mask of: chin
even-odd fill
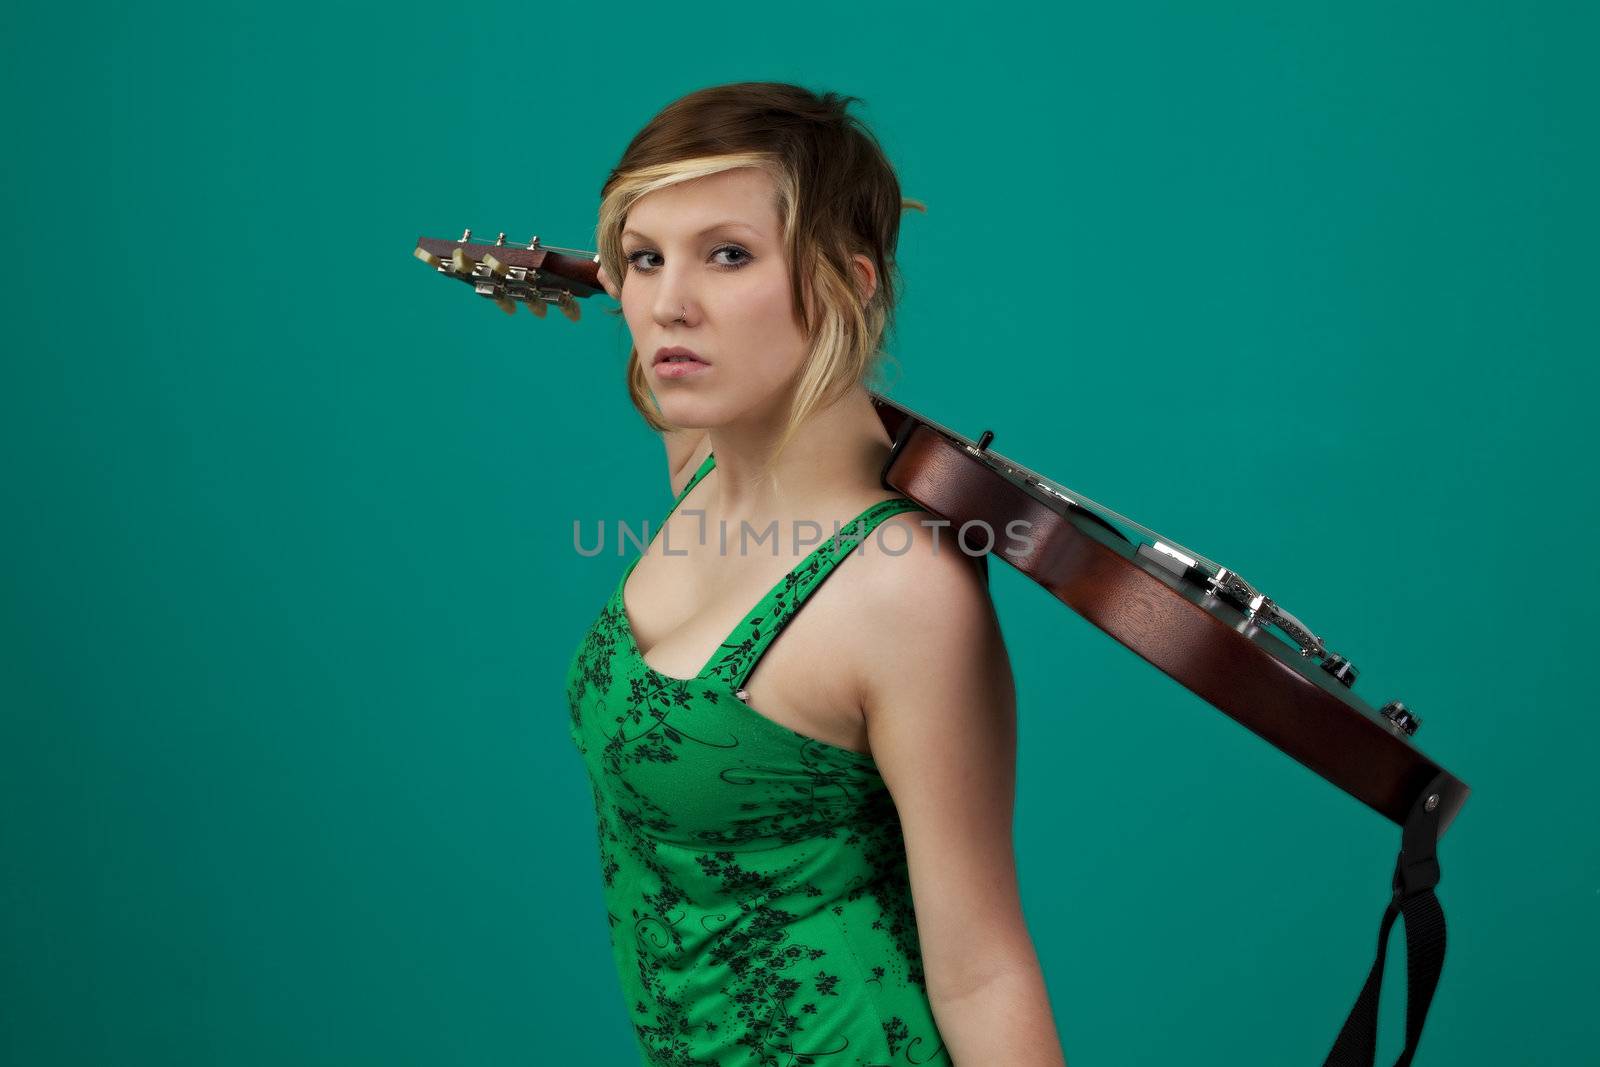
[[[695,394],[690,390],[681,391],[666,389],[654,394],[662,416],[671,423],[685,429],[708,430],[747,422],[752,419],[771,420],[779,418],[786,398],[786,389],[781,387],[752,395],[748,389],[742,395],[730,396],[725,392],[718,396]]]
[[[663,397],[657,393],[656,397],[661,416],[667,421],[685,430],[708,430],[722,425],[728,421],[727,413],[720,410],[720,405],[710,405],[702,401],[680,397]]]

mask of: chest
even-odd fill
[[[622,587],[617,603],[642,663],[656,674],[675,679],[695,678],[715,658],[775,619],[770,596],[804,555],[772,555],[769,550],[744,558],[718,555],[714,545],[694,546],[683,556],[665,555],[658,544],[633,567]],[[755,712],[796,733],[861,753],[868,748],[861,702],[860,643],[846,634],[852,610],[851,559],[847,557],[828,580],[808,594],[757,660],[743,682],[744,703]],[[667,539],[672,542],[681,532],[673,529]],[[686,540],[695,534],[684,529]]]
[[[708,846],[761,848],[806,839],[877,817],[870,814],[885,788],[870,757],[801,731],[806,702],[776,703],[777,716],[744,701],[716,673],[692,679],[673,678],[654,670],[639,656],[621,607],[620,584],[580,644],[568,672],[568,697],[572,713],[571,736],[593,780],[603,843],[612,842],[608,869],[621,870],[634,858],[654,856],[658,841],[696,849]],[[784,676],[762,667],[775,684],[762,683],[764,691],[776,691]]]

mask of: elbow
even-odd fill
[[[953,1004],[989,993],[1000,987],[1015,987],[1018,983],[1029,984],[1042,982],[1041,967],[1030,942],[1006,952],[986,954],[976,958],[969,956],[958,965],[930,970],[927,976],[927,991],[930,1001],[937,1004]]]

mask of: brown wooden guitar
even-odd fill
[[[1397,700],[1374,708],[1354,692],[1358,668],[1237,572],[1167,539],[992,450],[990,430],[971,440],[873,392],[871,398],[894,445],[881,473],[882,484],[949,522],[958,535],[969,522],[984,533],[979,544],[964,536],[964,550],[998,555],[1100,629],[1209,703],[1336,786],[1402,827],[1402,846],[1393,881],[1394,894],[1381,926],[1378,960],[1324,1067],[1370,1066],[1375,1058],[1377,1001],[1387,935],[1396,915],[1404,915],[1410,966],[1406,1048],[1398,1067],[1410,1062],[1443,960],[1445,923],[1432,890],[1439,878],[1435,845],[1468,796],[1469,787],[1425,755],[1412,741],[1421,719]],[[420,237],[414,254],[440,273],[466,283],[510,313],[520,302],[541,318],[552,303],[576,322],[578,300],[601,292],[594,252],[543,246],[537,237],[526,245],[472,243],[470,230],[458,241]],[[1021,519],[1027,538],[991,537]]]

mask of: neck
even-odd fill
[[[876,484],[891,442],[864,386],[856,386],[830,407],[813,413],[788,442],[772,467],[769,479],[760,478],[757,470],[777,445],[780,429],[777,416],[768,411],[757,412],[737,422],[709,429],[708,435],[716,460],[718,483],[716,487],[717,508],[723,517],[771,517],[826,509],[829,500],[837,500],[840,490],[868,491]],[[787,395],[775,407],[782,412]]]

